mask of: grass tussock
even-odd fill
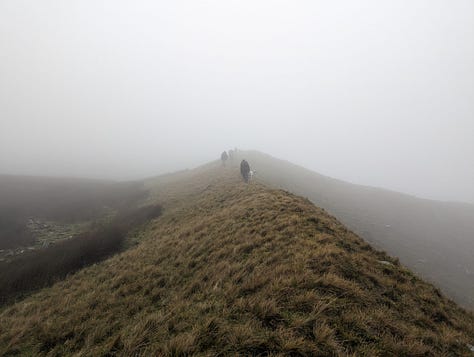
[[[0,313],[0,326],[8,326],[0,331],[0,354],[47,355],[51,356],[70,355],[168,355],[175,356],[200,355],[387,356],[469,356],[468,344],[474,341],[474,317],[441,295],[437,289],[421,280],[385,253],[374,250],[332,217],[306,200],[278,190],[271,190],[257,183],[245,184],[234,178],[239,176],[231,168],[210,168],[177,174],[173,181],[168,177],[148,183],[165,207],[164,214],[147,228],[139,245],[100,263],[86,268],[16,304],[4,308]]]

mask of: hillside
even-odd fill
[[[401,262],[439,287],[449,296],[460,304],[472,310],[474,306],[474,206],[468,204],[432,201],[386,190],[352,184],[324,176],[288,162],[254,151],[239,151],[236,162],[245,157],[257,172],[258,179],[271,186],[284,189],[309,199],[316,205],[325,209],[348,227],[374,246],[400,258]]]
[[[57,241],[68,238],[87,229],[90,222],[103,216],[107,216],[123,207],[127,207],[145,197],[146,193],[143,188],[143,184],[139,182],[120,182],[85,179],[0,175],[0,261],[7,260],[25,250],[33,250]]]
[[[138,245],[105,261],[84,269],[60,282],[0,311],[0,354],[5,355],[144,355],[328,355],[391,355],[395,356],[472,355],[467,344],[474,344],[474,316],[443,297],[437,289],[421,280],[386,254],[376,251],[324,211],[306,200],[283,191],[268,188],[256,182],[247,185],[241,182],[237,170],[212,164],[200,168],[154,179],[146,183],[152,194],[149,201],[163,206],[163,215],[149,223],[140,234],[142,238]]]

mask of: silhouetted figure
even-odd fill
[[[221,158],[223,165],[224,167],[225,165],[225,164],[228,158],[227,152],[225,151],[221,154]]]
[[[248,183],[249,179],[250,167],[247,161],[246,160],[242,160],[240,167],[241,173],[243,178],[246,183]]]
[[[229,158],[229,159],[232,163],[234,156],[234,151],[231,149],[230,149],[228,154]]]

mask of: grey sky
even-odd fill
[[[0,5],[0,173],[82,176],[125,179],[141,177],[197,165],[218,157],[223,149],[235,147],[260,150],[331,176],[357,183],[388,188],[430,198],[474,202],[474,4],[473,0],[321,1],[83,1],[37,1],[1,0]]]

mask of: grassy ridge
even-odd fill
[[[288,162],[254,151],[240,151],[236,154],[238,159],[246,158],[258,172],[259,179],[272,187],[285,189],[308,198],[317,206],[324,208],[350,229],[375,246],[388,252],[392,255],[399,257],[402,263],[428,280],[433,282],[455,301],[471,310],[474,310],[474,205],[426,200],[395,192],[352,184],[324,176]]]
[[[209,166],[205,169],[180,174],[173,180],[148,182],[165,207],[164,214],[149,227],[138,246],[103,262],[85,269],[61,282],[3,310],[0,314],[0,325],[9,327],[0,331],[0,353],[64,355],[76,353],[80,355],[223,355],[394,355],[398,356],[469,355],[467,344],[474,340],[474,317],[443,297],[437,289],[419,279],[393,259],[373,249],[332,217],[306,200],[278,190],[271,190],[256,183],[245,185],[239,181],[237,171]]]

